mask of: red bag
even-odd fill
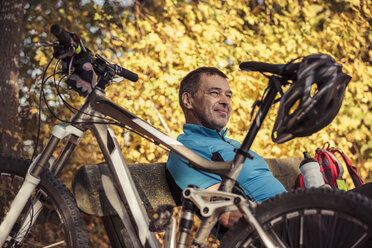
[[[363,182],[357,173],[356,167],[352,166],[349,158],[343,153],[341,149],[330,146],[329,142],[326,142],[323,146],[323,148],[316,149],[316,153],[315,158],[318,162],[320,166],[320,170],[326,183],[330,185],[331,187],[340,189],[341,190],[347,190],[345,181],[343,178],[344,168],[340,162],[335,155],[336,153],[340,154],[344,161],[355,186],[355,188],[363,184]],[[300,174],[297,178],[295,182],[294,189],[299,188],[305,188],[305,186],[302,174]]]

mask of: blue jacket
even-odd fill
[[[186,124],[183,126],[184,134],[179,135],[177,139],[187,147],[199,155],[211,161],[216,152],[221,155],[223,161],[231,161],[235,155],[234,149],[239,148],[241,144],[237,141],[225,137],[228,129],[223,130],[220,135],[216,130],[209,129],[202,126],[191,124]],[[286,191],[282,184],[274,177],[264,159],[252,151],[249,151],[255,159],[246,159],[242,170],[237,180],[240,184],[244,185],[243,189],[248,196],[253,197],[245,188],[249,190],[257,201],[261,202],[269,198]],[[204,172],[202,173],[190,167],[170,153],[167,163],[167,168],[177,184],[182,190],[191,184],[203,188],[207,188],[220,182],[221,178],[217,175]],[[212,177],[202,174],[204,173],[211,175]]]

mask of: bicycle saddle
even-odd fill
[[[278,75],[290,77],[295,75],[301,63],[300,62],[296,63],[292,63],[290,62],[286,64],[275,64],[260,62],[248,61],[250,62],[242,62],[239,66],[240,70],[251,71],[266,72],[276,74]]]

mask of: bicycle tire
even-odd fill
[[[330,189],[301,189],[279,195],[262,203],[257,207],[255,215],[263,226],[271,235],[276,237],[275,240],[284,247],[352,247],[372,247],[372,201],[366,197],[352,192],[348,192]],[[228,247],[264,247],[253,228],[246,222],[243,217],[226,233],[221,242],[221,248]],[[301,220],[303,224],[301,229]]]
[[[88,247],[88,237],[86,233],[83,220],[75,201],[66,186],[46,169],[40,175],[41,180],[35,192],[39,192],[41,201],[43,205],[43,209],[41,213],[30,229],[25,239],[21,244],[7,241],[3,247],[76,247]],[[0,155],[0,219],[3,219],[11,201],[22,184],[28,168],[31,162],[30,160],[23,159],[5,155]],[[30,199],[21,216],[30,208]],[[10,236],[15,237],[17,231],[12,230]],[[21,220],[17,220],[18,225]]]

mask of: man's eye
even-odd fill
[[[219,94],[219,92],[215,91],[213,91],[209,93],[213,96],[218,96]]]
[[[232,95],[226,95],[227,98],[231,99],[232,97]]]

